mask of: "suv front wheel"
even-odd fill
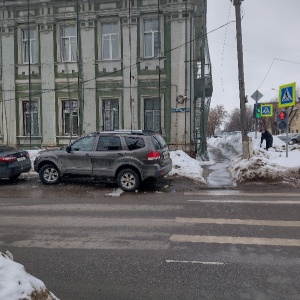
[[[138,188],[140,184],[140,180],[139,176],[136,171],[135,171],[132,169],[122,169],[118,174],[117,178],[118,186],[124,191],[125,191],[129,192],[134,191]]]
[[[39,176],[42,182],[49,185],[51,184],[55,184],[59,182],[61,177],[59,171],[55,165],[51,164],[47,164],[43,166],[42,166],[39,172]]]

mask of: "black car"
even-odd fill
[[[5,145],[0,145],[0,179],[8,179],[13,180],[18,178],[22,173],[30,171],[31,167],[31,162],[30,157],[28,152],[23,150],[19,150],[14,147],[9,146]]]
[[[67,176],[75,176],[98,177],[109,179],[115,179],[122,190],[127,191],[132,191],[137,190],[141,182],[149,178],[159,178],[168,174],[172,168],[172,162],[168,147],[162,136],[156,133],[141,131],[113,131],[111,132],[97,132],[81,137],[69,146],[62,149],[54,149],[44,150],[39,153],[34,162],[34,168],[39,174],[41,181],[45,184],[54,184],[59,182],[62,177]]]

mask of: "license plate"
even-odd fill
[[[17,158],[17,160],[18,162],[26,160],[26,158],[24,157],[21,157]]]

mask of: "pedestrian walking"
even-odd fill
[[[266,149],[268,152],[268,149],[272,147],[273,141],[273,137],[271,133],[267,130],[263,129],[259,130],[261,131],[261,135],[260,148],[262,145],[264,139],[266,142]]]

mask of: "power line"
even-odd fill
[[[184,43],[164,52],[164,55],[183,47],[187,44],[191,43],[197,40],[202,38],[204,36],[214,32],[226,26],[231,23],[235,23],[235,21],[230,21],[208,32],[197,36],[186,43]],[[82,84],[85,83],[95,80],[99,78],[107,77],[118,73],[130,68],[137,67],[142,62],[142,58],[141,61],[139,61],[126,67],[121,68],[123,69],[112,71],[114,72],[107,73],[103,75],[97,76],[93,78],[82,81]],[[37,94],[32,94],[32,96],[38,96],[47,93],[59,91],[66,89],[73,86],[77,86],[78,85],[77,81],[76,83],[72,84],[62,87],[36,93]],[[10,98],[12,99],[6,99],[3,101],[12,101],[17,100],[14,98]],[[16,90],[9,90],[12,91],[18,91]]]

